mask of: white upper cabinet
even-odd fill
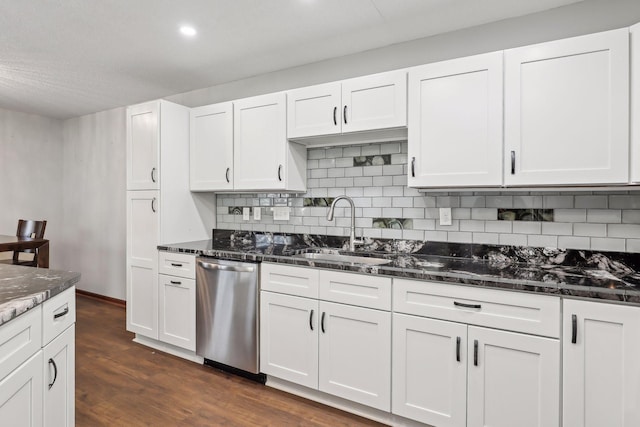
[[[157,101],[133,106],[127,108],[127,190],[150,190],[159,188],[159,156],[160,134],[159,127],[160,105]]]
[[[227,190],[233,190],[233,106],[231,102],[223,103],[194,108],[190,111],[190,191],[204,191]]]
[[[490,53],[420,66],[409,70],[409,118],[408,141],[409,168],[408,185],[413,187],[480,186],[500,186],[502,182],[503,64],[503,52]]]
[[[404,130],[407,124],[407,98],[406,69],[356,78],[347,80],[292,90],[287,93],[287,137],[293,140],[300,139],[303,144],[315,145],[313,137],[324,137],[357,132],[384,130],[402,128],[404,133],[392,133],[388,135],[405,135]],[[379,140],[389,139],[382,133],[373,139]],[[333,139],[339,143],[354,142],[348,139]]]
[[[640,23],[630,27],[631,49],[630,53],[631,67],[631,75],[630,79],[631,89],[631,100],[630,104],[631,108],[630,114],[631,124],[630,128],[631,134],[631,139],[630,156],[631,162],[630,181],[634,183],[640,183]]]
[[[270,190],[295,191],[306,192],[306,148],[297,144],[288,142],[286,135],[286,93],[275,93],[234,101],[234,190],[243,190],[259,191]]]
[[[505,185],[517,185],[625,184],[629,180],[629,31],[627,28],[534,45],[505,51]]]

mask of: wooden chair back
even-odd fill
[[[47,222],[46,220],[40,221],[31,220],[27,220],[19,219],[18,224],[16,235],[18,237],[28,237],[41,239],[45,237],[44,236],[45,231]],[[35,253],[35,249],[25,249],[22,251],[14,251],[13,256],[13,263],[16,264],[20,263],[19,258],[19,253]]]

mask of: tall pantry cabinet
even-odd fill
[[[210,238],[210,231],[215,225],[215,200],[213,195],[191,193],[189,187],[189,108],[162,100],[127,107],[127,203],[126,283],[127,287],[127,330],[154,339],[158,339],[158,256],[157,245]]]

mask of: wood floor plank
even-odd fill
[[[126,315],[124,308],[79,295],[77,301],[76,346],[76,426],[92,426],[306,426],[318,427],[329,426],[381,426],[381,424],[255,383],[249,380],[175,357],[132,342],[133,335],[125,330]]]

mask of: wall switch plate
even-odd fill
[[[255,207],[254,210],[254,220],[261,220],[261,207]]]
[[[290,211],[289,207],[284,206],[286,207],[273,207],[273,217],[274,221],[288,221],[290,216]]]
[[[447,226],[452,225],[452,217],[451,208],[439,208],[440,225]]]
[[[243,220],[248,221],[250,220],[250,208],[248,207],[243,207]]]

